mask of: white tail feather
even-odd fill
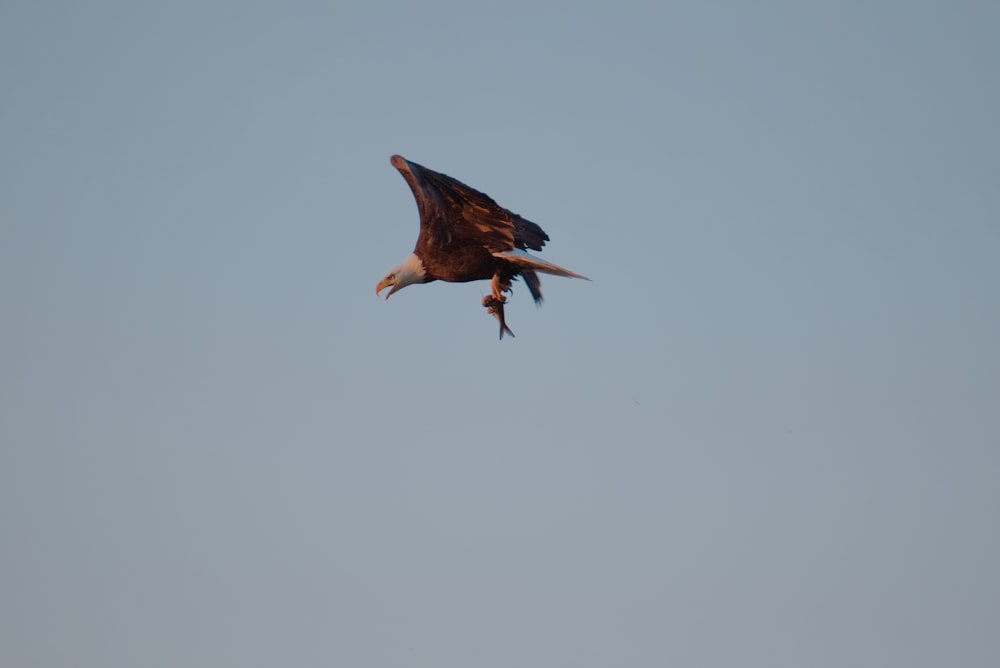
[[[541,272],[554,275],[590,280],[586,277],[554,264],[530,254],[526,251],[521,249],[514,249],[506,251],[496,252],[491,255],[505,259],[523,268],[531,269]]]

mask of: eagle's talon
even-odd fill
[[[482,304],[486,308],[488,313],[493,314],[497,313],[499,309],[501,309],[504,302],[495,298],[492,295],[484,298],[483,297]]]

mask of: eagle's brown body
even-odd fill
[[[538,225],[498,205],[492,198],[446,175],[394,155],[390,160],[407,182],[417,203],[421,222],[420,231],[413,253],[416,258],[411,268],[405,264],[388,274],[378,286],[377,291],[388,285],[394,285],[393,292],[411,282],[492,280],[492,295],[483,299],[483,305],[501,321],[501,339],[505,331],[513,335],[505,324],[503,314],[504,292],[509,292],[511,281],[518,276],[523,277],[536,303],[541,303],[540,283],[536,271],[580,278],[584,277],[528,254],[527,249],[540,251],[549,237]],[[399,276],[405,268],[409,277],[405,282],[400,282]],[[409,271],[415,267],[416,275]]]

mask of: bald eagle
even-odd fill
[[[498,205],[492,198],[446,175],[429,169],[394,154],[390,162],[403,176],[415,197],[420,217],[420,230],[414,250],[400,265],[390,270],[376,285],[376,294],[391,286],[386,298],[408,285],[433,281],[464,282],[491,279],[491,294],[483,298],[482,305],[500,322],[500,340],[506,333],[513,337],[513,332],[507,327],[504,316],[505,293],[511,292],[511,282],[518,276],[522,277],[536,304],[543,302],[537,272],[589,280],[585,277],[530,254],[528,250],[540,251],[549,237],[540,226]]]

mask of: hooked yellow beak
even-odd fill
[[[378,282],[376,286],[376,295],[380,295],[378,294],[387,287],[391,286],[394,288],[388,292],[385,297],[386,301],[395,291],[395,282],[387,278]]]

